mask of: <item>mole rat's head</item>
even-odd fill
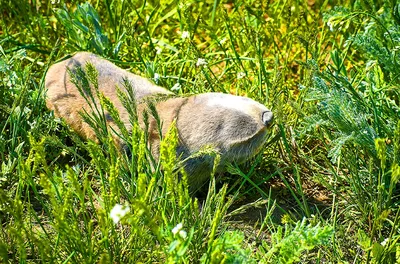
[[[182,105],[177,118],[177,125],[181,143],[185,152],[190,155],[195,153],[206,146],[211,146],[221,154],[221,166],[231,162],[241,163],[257,153],[265,142],[267,131],[271,124],[273,119],[273,113],[263,105],[251,99],[227,94],[215,93],[207,93],[189,97],[186,103]]]

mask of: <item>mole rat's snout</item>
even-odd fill
[[[273,118],[273,114],[272,112],[268,110],[268,111],[263,112],[262,115],[262,121],[265,126],[270,126],[272,124]]]

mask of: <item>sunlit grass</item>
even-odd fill
[[[243,0],[230,3],[215,1],[102,1],[86,3],[75,1],[1,1],[0,75],[0,262],[123,263],[153,262],[170,263],[231,263],[350,262],[396,263],[400,257],[399,228],[400,133],[399,112],[399,13],[394,1],[276,1],[272,2]],[[275,124],[265,148],[255,159],[242,166],[232,165],[227,173],[212,181],[199,200],[189,195],[185,174],[176,170],[176,130],[172,129],[161,145],[161,161],[153,161],[147,146],[147,137],[137,124],[133,96],[120,96],[131,116],[132,133],[125,130],[111,104],[103,97],[102,107],[112,113],[124,140],[131,150],[129,155],[118,150],[105,124],[102,109],[84,117],[95,130],[100,144],[84,141],[46,109],[43,80],[49,65],[81,49],[91,51],[178,94],[186,94],[216,91],[249,97],[268,106],[275,113]],[[250,215],[259,214],[247,224],[251,232],[236,222],[235,215]],[[114,218],[117,208],[124,217]],[[243,208],[231,209],[235,204],[244,204]],[[257,205],[265,206],[263,210],[252,210]]]

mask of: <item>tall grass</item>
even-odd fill
[[[234,263],[351,262],[394,263],[399,260],[399,163],[400,151],[399,94],[399,10],[396,1],[276,1],[272,3],[245,0],[236,2],[204,1],[93,1],[85,3],[78,1],[1,1],[0,72],[0,261],[8,263],[22,262],[93,263],[102,262]],[[132,133],[126,131],[111,103],[98,92],[92,95],[101,98],[101,106],[83,116],[96,132],[100,144],[83,141],[59,119],[46,109],[43,80],[48,66],[69,54],[82,50],[92,51],[135,73],[145,76],[178,94],[218,91],[251,97],[273,109],[275,124],[265,148],[257,158],[242,166],[232,165],[220,182],[212,180],[204,197],[198,201],[189,195],[185,177],[179,177],[175,167],[176,130],[172,129],[162,144],[160,161],[153,161],[147,146],[147,135],[137,126],[133,96],[119,94],[131,117]],[[119,135],[127,144],[131,155],[116,150],[111,130],[105,125],[103,108],[111,113],[119,128]],[[266,207],[246,228],[235,222],[235,215],[255,214],[251,207],[260,196]],[[89,67],[80,77],[89,80],[79,88],[91,83],[96,86],[96,72]],[[116,210],[125,215],[115,222],[112,216]],[[230,206],[242,203],[246,205],[233,211]],[[196,66],[201,58],[204,65]]]
[[[357,226],[354,232],[358,232],[358,242],[366,253],[365,262],[395,262],[397,258],[397,237],[399,210],[398,192],[399,174],[399,132],[400,127],[399,116],[399,94],[395,87],[399,84],[399,65],[400,59],[397,53],[399,16],[395,3],[388,1],[383,4],[377,3],[369,5],[361,2],[354,5],[354,10],[347,8],[336,8],[325,14],[324,20],[335,34],[345,43],[344,48],[338,47],[331,51],[331,64],[324,70],[315,67],[315,62],[310,61],[308,65],[312,69],[311,84],[304,92],[308,100],[314,103],[312,107],[313,113],[305,119],[304,133],[313,135],[327,145],[327,157],[331,160],[330,177],[319,175],[323,185],[332,191],[338,201],[343,200],[342,204],[338,204],[336,209],[348,217],[352,217]],[[352,65],[350,69],[348,60],[358,61],[361,57],[366,60]],[[339,45],[333,40],[333,46]]]

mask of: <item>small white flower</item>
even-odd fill
[[[157,55],[161,54],[162,50],[163,49],[157,46],[155,47],[156,53]]]
[[[237,79],[241,79],[245,77],[247,75],[243,72],[238,72],[237,75]]]
[[[334,25],[331,21],[330,19],[328,22],[327,20],[327,26],[329,27],[330,31],[332,31],[333,33],[334,29]]]
[[[181,85],[179,82],[175,84],[171,89],[173,91],[177,91],[181,89]]]
[[[117,224],[120,220],[122,218],[130,211],[130,207],[128,206],[123,206],[119,204],[116,204],[112,209],[110,212],[110,216],[115,224]]]
[[[186,239],[187,235],[187,232],[183,230],[180,230],[179,233],[180,237],[184,239]]]
[[[381,242],[381,245],[384,246],[386,245],[389,239],[390,238],[387,238]]]
[[[154,77],[153,78],[156,83],[158,83],[159,79],[160,79],[160,75],[158,73],[154,73]]]
[[[183,39],[190,38],[190,33],[187,31],[183,31],[181,35],[182,40]]]
[[[198,61],[197,59],[196,65],[197,67],[202,66],[206,66],[208,64],[206,60],[202,58],[198,58]]]
[[[184,224],[180,223],[176,225],[172,230],[173,235],[176,235],[180,230],[181,232],[181,230],[183,226],[183,225]]]
[[[228,39],[224,37],[224,38],[219,41],[220,44],[224,44],[227,40]]]
[[[172,230],[173,235],[179,234],[179,235],[182,239],[186,239],[187,235],[187,232],[186,231],[182,229],[184,224],[180,223],[176,225]]]

